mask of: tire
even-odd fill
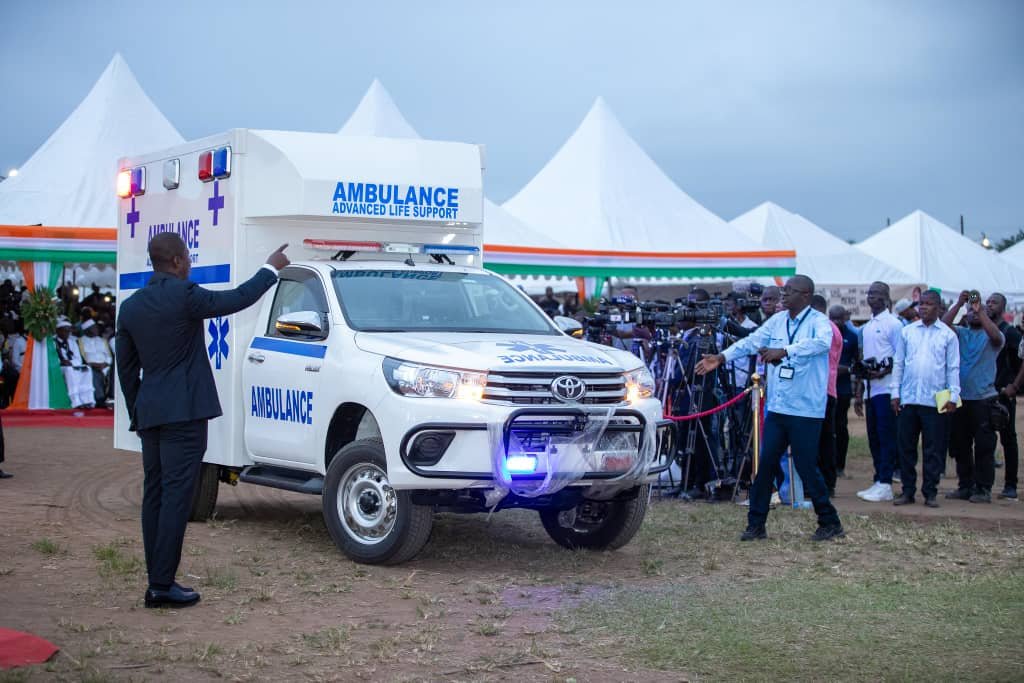
[[[214,512],[218,496],[219,484],[219,466],[214,464],[202,463],[193,496],[189,518],[190,522],[204,522],[210,519]]]
[[[324,519],[332,539],[340,550],[353,561],[366,564],[400,564],[413,558],[429,540],[433,521],[432,507],[413,504],[408,491],[394,491],[387,479],[387,464],[382,440],[376,437],[353,442],[341,448],[330,462],[325,479],[322,501]]]
[[[543,510],[539,512],[544,529],[555,542],[569,549],[616,550],[626,545],[637,533],[646,514],[650,493],[650,484],[637,487],[635,497],[628,500],[606,501],[586,501],[570,511]],[[562,524],[570,520],[562,516],[564,512],[575,512],[576,516],[569,527]]]

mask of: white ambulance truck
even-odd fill
[[[428,540],[435,511],[482,512],[514,507],[536,508],[549,535],[565,547],[618,548],[628,542],[640,527],[648,504],[651,481],[668,466],[669,432],[648,371],[630,354],[567,337],[524,293],[482,267],[482,147],[470,144],[241,129],[122,161],[118,178],[118,302],[145,286],[152,272],[146,247],[153,235],[170,230],[182,236],[192,256],[192,280],[211,289],[232,288],[250,277],[273,249],[287,241],[292,263],[258,304],[238,314],[205,322],[209,358],[225,415],[210,424],[208,449],[194,499],[192,520],[206,519],[214,512],[219,483],[245,482],[322,496],[324,520],[335,543],[352,560],[368,563],[400,563],[413,557]],[[130,431],[123,396],[117,394],[115,448],[140,451],[140,440]]]

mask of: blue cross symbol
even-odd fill
[[[227,318],[218,317],[209,321],[208,330],[212,338],[208,348],[208,353],[211,359],[215,359],[215,368],[219,371],[222,367],[222,361],[228,357],[229,353],[229,348],[227,337],[229,330],[229,322]]]
[[[136,200],[133,196],[131,202],[131,210],[126,217],[126,221],[129,225],[131,229],[130,237],[134,239],[135,233],[135,225],[140,222],[140,212],[136,208],[135,204]]]
[[[218,214],[219,210],[223,210],[225,205],[225,198],[223,195],[219,195],[219,181],[214,180],[214,192],[212,197],[208,201],[208,210],[213,211],[213,219],[212,226],[218,226]]]
[[[511,352],[530,352],[542,354],[565,353],[565,349],[548,344],[540,343],[533,344],[520,341],[514,341],[510,343],[496,343],[497,346],[506,348]]]

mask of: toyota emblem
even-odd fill
[[[565,375],[554,379],[551,384],[551,391],[554,397],[560,401],[568,403],[581,401],[585,396],[587,392],[586,386],[583,380],[575,376]]]

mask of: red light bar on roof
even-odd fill
[[[379,242],[314,239],[304,239],[303,244],[308,248],[319,250],[362,252],[381,252],[384,246]]]

